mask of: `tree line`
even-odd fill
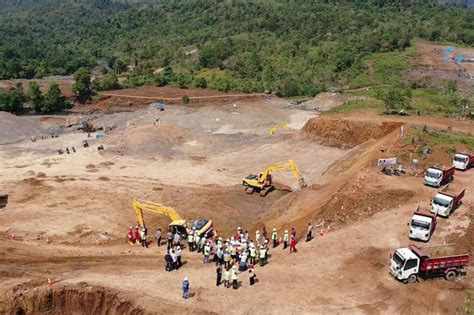
[[[341,0],[337,1],[317,0],[313,1],[301,0],[286,1],[270,0],[223,1],[217,0],[143,0],[139,1],[79,0],[24,0],[20,1],[0,0],[3,12],[0,17],[0,79],[19,78],[40,78],[47,75],[71,74],[82,68],[99,71],[107,76],[96,84],[97,89],[106,89],[119,87],[115,77],[127,72],[127,85],[138,85],[153,82],[158,85],[174,84],[185,87],[209,87],[224,90],[235,89],[243,91],[274,91],[286,96],[316,93],[332,85],[348,84],[362,73],[368,73],[364,60],[373,53],[404,50],[415,37],[435,41],[445,41],[474,46],[474,15],[471,9],[439,4],[433,0]],[[206,69],[219,69],[218,75],[206,75]],[[158,68],[168,69],[168,73],[155,73]]]

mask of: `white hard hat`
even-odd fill
[[[241,227],[238,227],[237,230],[241,230]]]
[[[288,230],[285,230],[285,233],[288,233]]]
[[[276,228],[273,228],[273,231],[276,231]]]
[[[188,278],[186,277],[185,276],[184,281],[188,281]]]

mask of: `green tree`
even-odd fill
[[[61,95],[61,91],[59,85],[54,81],[50,86],[44,97],[44,100],[41,112],[45,113],[58,112],[71,108],[72,104],[70,102],[66,101],[65,97]]]
[[[185,95],[183,95],[182,100],[184,104],[189,104],[190,100],[189,96]]]
[[[93,93],[92,89],[91,80],[90,74],[88,70],[84,68],[79,68],[74,74],[74,78],[75,82],[72,86],[72,91],[76,94],[76,98],[79,102],[83,104],[91,100],[91,97]]]
[[[197,88],[203,88],[203,89],[207,88],[207,80],[205,78],[201,77],[202,78],[196,78],[194,82],[194,86]]]
[[[30,100],[32,105],[32,109],[36,112],[42,112],[42,110],[44,103],[44,98],[41,91],[38,83],[33,81],[29,83],[29,85],[28,96]]]
[[[15,88],[13,88],[7,91],[3,91],[0,95],[0,110],[9,112],[14,113],[20,113],[23,109],[23,104],[27,99],[23,91],[21,83],[18,83]]]
[[[411,90],[403,85],[399,84],[391,86],[387,91],[377,93],[377,97],[384,102],[386,113],[390,114],[391,113],[398,112],[401,110],[410,109],[412,95]]]
[[[94,80],[93,85],[94,89],[98,91],[110,90],[119,89],[121,88],[121,85],[119,84],[117,74],[113,73],[106,76]]]

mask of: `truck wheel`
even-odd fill
[[[247,187],[245,190],[247,194],[252,194],[254,191],[255,190],[251,187]]]
[[[445,274],[445,279],[449,281],[453,281],[457,276],[457,272],[453,270],[450,271]]]
[[[417,280],[417,276],[414,274],[413,274],[409,276],[408,279],[408,283],[415,283]]]

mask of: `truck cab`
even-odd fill
[[[410,239],[419,240],[427,242],[431,237],[435,229],[436,225],[436,215],[431,213],[421,212],[417,210],[414,214],[409,224],[410,228],[409,235]]]
[[[449,217],[453,204],[453,202],[454,198],[446,194],[441,193],[437,193],[433,199],[431,205],[431,212],[441,216],[444,217]]]
[[[453,160],[453,167],[454,167],[459,170],[464,170],[468,169],[471,165],[473,158],[473,156],[468,154],[458,153],[454,155]]]
[[[419,257],[408,248],[400,248],[395,251],[392,256],[391,259],[390,273],[396,278],[401,281],[413,283],[417,280],[417,275],[419,271],[420,261]]]
[[[424,182],[425,184],[430,186],[439,187],[441,184],[443,172],[442,170],[434,168],[428,168],[425,174]]]
[[[441,192],[438,192],[433,199],[431,203],[431,213],[447,218],[448,218],[455,209],[461,205],[465,192],[465,189],[457,195],[453,195]]]

